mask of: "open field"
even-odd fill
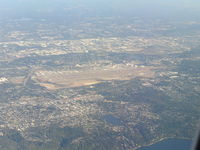
[[[75,87],[86,86],[95,84],[99,83],[103,81],[120,80],[129,80],[133,78],[138,77],[150,78],[154,77],[154,72],[152,71],[152,67],[148,67],[146,66],[138,67],[122,66],[118,68],[109,68],[111,69],[105,68],[90,69],[78,71],[60,71],[56,72],[43,70],[37,71],[33,77],[33,79],[37,81],[40,85],[45,87],[50,90],[53,90],[62,88]]]

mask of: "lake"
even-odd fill
[[[164,140],[149,146],[145,146],[138,149],[136,150],[190,150],[191,148],[192,142],[191,140],[175,139],[167,139],[165,140]]]

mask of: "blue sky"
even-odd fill
[[[145,7],[148,5],[156,7],[160,7],[161,6],[166,7],[164,6],[171,7],[176,7],[180,8],[182,7],[193,8],[197,7],[200,8],[200,1],[198,0],[0,0],[1,5],[11,7],[17,7],[20,5],[37,7],[41,7],[41,5],[51,5],[53,8],[53,5],[64,5],[62,4],[69,5],[67,4],[75,5],[80,4],[98,7],[103,6],[109,6],[111,5],[119,7],[130,7],[133,5],[138,6]]]
[[[74,12],[79,11],[86,11],[90,12],[94,14],[97,13],[102,15],[106,15],[114,13],[119,14],[142,15],[140,16],[151,15],[158,15],[163,16],[161,15],[168,16],[166,15],[172,16],[177,14],[180,15],[196,15],[200,14],[200,0],[0,0],[0,17],[4,16],[16,14],[20,14],[28,17],[29,14],[40,13],[67,13],[73,9]]]

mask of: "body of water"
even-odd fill
[[[175,139],[168,139],[164,140],[149,146],[145,146],[138,149],[136,150],[191,150],[192,142],[191,140]]]

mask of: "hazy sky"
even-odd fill
[[[183,16],[189,16],[193,17],[194,16],[198,17],[200,13],[200,0],[0,0],[0,17],[4,17],[15,16],[18,14],[22,17],[30,17],[35,15],[46,14],[52,15],[61,14],[68,14],[72,12],[76,14],[77,13],[86,12],[95,15],[95,13],[99,15],[105,15],[115,14],[119,15],[122,14],[140,16],[172,16],[176,15]]]

